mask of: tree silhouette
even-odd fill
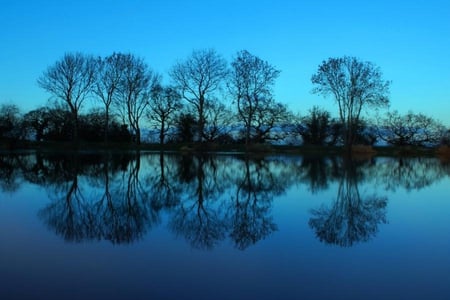
[[[332,95],[338,105],[340,121],[344,126],[344,142],[350,152],[350,150],[355,138],[354,131],[360,120],[360,115],[362,110],[368,107],[381,107],[386,106],[390,103],[388,98],[390,82],[382,80],[382,74],[379,68],[370,62],[363,62],[354,57],[345,56],[341,58],[330,58],[319,66],[317,73],[312,76],[311,80],[315,87],[312,92],[326,96]]]
[[[301,135],[304,144],[311,145],[324,145],[328,143],[332,143],[333,139],[330,139],[332,132],[332,120],[329,112],[318,107],[319,106],[315,106],[309,110],[309,114],[301,119],[301,123],[297,125],[297,132]]]
[[[0,107],[0,140],[5,139],[16,140],[20,138],[22,134],[21,130],[22,117],[20,113],[20,110],[18,106],[14,104],[2,104]]]
[[[192,110],[195,114],[195,118],[198,120],[199,140],[203,142],[206,123],[206,107],[209,101],[217,101],[214,94],[220,89],[222,84],[225,79],[228,72],[226,62],[216,51],[212,49],[206,50],[196,50],[184,61],[176,63],[169,73],[171,77],[182,96],[191,106]]]
[[[152,125],[159,129],[159,141],[161,145],[165,143],[166,136],[169,131],[170,127],[174,124],[176,119],[175,117],[177,111],[181,110],[182,106],[181,101],[181,97],[178,92],[174,88],[170,87],[165,87],[158,85],[153,88],[152,93],[152,98],[151,102],[147,116]]]
[[[274,101],[272,88],[276,80],[280,73],[276,68],[245,50],[238,52],[238,53],[232,64],[232,71],[230,77],[229,89],[235,100],[237,105],[239,119],[244,123],[245,133],[244,132],[246,146],[248,145],[254,135],[257,140],[261,141],[274,126],[278,122],[285,116],[285,110],[284,106]]]
[[[57,61],[54,65],[50,66],[38,80],[38,85],[45,90],[50,93],[53,97],[66,103],[71,113],[73,122],[73,141],[78,142],[78,118],[79,112],[86,98],[91,92],[95,82],[96,66],[96,60],[91,56],[76,52],[78,53],[66,53],[61,60]]]
[[[122,75],[119,86],[117,90],[117,96],[115,104],[124,123],[126,123],[130,126],[131,130],[135,137],[135,142],[140,145],[141,142],[141,136],[140,125],[141,119],[149,105],[152,94],[152,90],[156,87],[159,86],[160,76],[150,69],[143,59],[130,54],[117,54],[120,61]]]
[[[104,114],[105,118],[104,131],[104,143],[108,142],[108,136],[110,120],[111,108],[114,101],[117,96],[118,90],[123,79],[124,71],[126,66],[125,63],[124,55],[116,53],[113,54],[103,59],[99,57],[97,64],[97,73],[93,91],[94,93],[100,100],[104,106]]]
[[[446,128],[438,121],[421,113],[414,113],[410,111],[406,115],[401,115],[397,110],[392,112],[388,112],[386,117],[382,122],[382,124],[378,134],[380,138],[393,145],[402,146],[408,145],[421,146],[437,145],[442,141],[445,135]]]

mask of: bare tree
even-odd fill
[[[320,108],[317,106],[313,106],[309,111],[309,115],[306,116],[300,119],[301,123],[296,126],[297,132],[301,135],[304,144],[315,145],[324,145],[326,144],[331,132],[331,126],[332,120],[329,112]]]
[[[148,116],[149,122],[159,129],[159,140],[161,145],[164,144],[165,138],[171,125],[175,122],[175,117],[174,119],[175,112],[179,111],[182,107],[180,94],[174,88],[170,87],[164,87],[160,85],[156,85],[153,90],[151,101],[151,105],[149,107]]]
[[[208,125],[204,130],[205,136],[205,141],[212,142],[216,141],[222,137],[224,137],[231,131],[231,127],[234,117],[230,109],[228,109],[223,103],[216,101],[218,102],[209,102],[206,106],[205,113],[205,117],[207,121]]]
[[[14,104],[2,104],[0,107],[0,139],[4,138],[11,139],[16,139],[20,138],[21,133],[20,126],[22,121],[22,117],[18,106]]]
[[[47,130],[50,123],[50,109],[47,107],[41,107],[36,109],[35,109],[28,112],[24,115],[23,119],[25,134],[28,136],[33,136],[36,141],[43,141],[45,131]]]
[[[53,97],[66,103],[70,110],[73,120],[73,141],[78,142],[78,115],[83,103],[92,90],[95,81],[96,67],[96,61],[93,56],[78,52],[74,53],[66,53],[61,60],[57,61],[54,65],[50,66],[37,81],[39,86],[49,92]]]
[[[124,55],[116,53],[113,54],[103,59],[99,57],[98,64],[97,74],[93,92],[97,95],[98,99],[103,103],[105,110],[105,115],[104,142],[108,143],[108,136],[110,121],[110,111],[114,98],[117,94],[118,89],[120,85],[125,67],[124,62]]]
[[[380,138],[393,145],[402,146],[408,145],[423,146],[435,145],[441,142],[445,135],[446,127],[438,121],[420,113],[416,114],[411,111],[404,115],[400,115],[397,111],[387,112],[387,116],[383,121],[379,133]]]
[[[118,94],[117,99],[115,103],[124,123],[128,122],[132,132],[135,136],[135,140],[138,145],[141,141],[140,121],[148,106],[153,88],[159,84],[160,77],[153,71],[149,67],[142,59],[130,54],[117,54],[120,56],[121,64],[123,64],[122,75],[119,86],[117,90]]]
[[[250,142],[252,131],[256,131],[257,136],[261,136],[267,129],[271,129],[280,115],[285,110],[282,105],[275,102],[272,89],[275,82],[280,73],[276,68],[245,50],[238,52],[238,53],[232,64],[232,69],[230,78],[229,89],[236,101],[239,119],[243,121],[245,128],[245,141],[247,145]],[[262,127],[264,121],[266,128]]]
[[[183,98],[190,104],[197,115],[199,126],[199,135],[200,142],[204,140],[205,131],[204,130],[206,121],[205,112],[207,102],[214,101],[214,93],[219,90],[227,74],[227,65],[225,60],[212,48],[207,50],[196,50],[184,61],[176,63],[170,72],[170,74],[176,86],[180,91]]]
[[[354,57],[345,57],[339,58],[330,58],[319,66],[317,73],[313,75],[311,79],[315,87],[312,93],[321,94],[324,96],[333,96],[339,107],[339,116],[341,121],[344,125],[344,142],[350,151],[352,145],[354,141],[354,131],[355,127],[359,122],[362,109],[368,107],[381,107],[386,106],[390,103],[388,98],[390,82],[382,80],[382,74],[379,68],[370,62],[363,62]]]

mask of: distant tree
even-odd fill
[[[285,107],[274,100],[272,88],[276,80],[280,73],[276,68],[245,50],[238,52],[232,64],[232,68],[229,85],[229,89],[235,100],[237,105],[238,117],[244,123],[245,131],[245,143],[248,144],[252,137],[252,131],[257,140],[262,140],[280,118],[286,111]]]
[[[331,134],[331,128],[332,120],[329,112],[318,107],[319,106],[315,106],[309,110],[309,115],[306,116],[300,119],[300,124],[297,125],[297,131],[301,136],[303,140],[304,144],[317,145],[325,145],[328,141]]]
[[[389,144],[401,146],[409,145],[420,146],[426,146],[439,144],[442,140],[444,138],[446,129],[445,126],[438,121],[421,113],[414,113],[410,111],[406,115],[401,115],[397,110],[392,112],[388,112],[386,117],[382,122],[379,132],[379,136]]]
[[[2,104],[0,107],[0,139],[19,139],[21,134],[20,130],[20,126],[22,121],[22,117],[20,113],[20,110],[17,105],[13,104]]]
[[[450,129],[446,129],[442,138],[441,143],[443,145],[445,145],[450,146]]]
[[[50,122],[50,112],[48,107],[42,107],[35,109],[28,112],[23,116],[23,122],[25,131],[27,136],[34,137],[36,141],[42,141],[46,132],[48,129]]]
[[[73,121],[73,141],[78,141],[78,115],[84,101],[91,92],[95,82],[95,78],[97,63],[93,56],[88,55],[77,52],[78,53],[68,53],[64,55],[62,59],[58,61],[53,65],[49,67],[37,81],[39,86],[51,94],[54,98],[62,101],[66,103],[71,113]]]
[[[284,129],[286,126],[289,119],[290,121],[291,114],[287,108],[284,104],[273,101],[269,101],[265,107],[261,106],[256,110],[255,121],[253,127],[253,131],[252,141],[259,143],[264,143],[268,141],[274,141],[283,139],[287,134]]]
[[[108,136],[110,121],[111,108],[115,97],[120,86],[125,69],[126,56],[118,53],[114,53],[106,58],[99,58],[97,66],[97,75],[93,91],[104,106],[105,122],[104,127],[104,142],[108,143]]]
[[[233,120],[233,115],[230,109],[227,108],[223,103],[217,102],[210,102],[206,104],[205,114],[205,118],[207,121],[208,126],[204,130],[204,136],[206,141],[211,142],[215,142],[222,138],[224,138],[230,131]]]
[[[48,114],[43,116],[47,119],[48,117],[47,128],[44,130],[43,139],[47,141],[68,141],[73,140],[73,133],[74,127],[73,123],[74,121],[71,117],[72,113],[66,109],[57,105],[48,109]]]
[[[156,85],[152,91],[151,103],[148,111],[147,116],[151,124],[156,127],[159,131],[159,141],[161,145],[164,144],[166,136],[169,130],[171,125],[175,122],[175,113],[179,111],[182,107],[181,101],[181,97],[177,90],[171,87],[164,87],[160,85]]]
[[[178,117],[176,121],[177,134],[176,140],[179,142],[192,142],[194,141],[194,137],[198,134],[198,123],[197,121],[192,114],[188,113],[181,113]]]
[[[354,124],[354,126],[352,130],[354,135],[354,143],[357,144],[369,145],[373,145],[377,142],[378,138],[378,133],[375,125],[373,124],[368,120],[362,118],[358,121],[359,122]]]
[[[94,109],[87,113],[88,114],[83,114],[79,116],[79,138],[85,141],[92,142],[98,142],[104,139],[105,133],[104,131],[105,129],[106,118],[103,112],[98,109]]]
[[[214,93],[219,90],[227,75],[227,63],[215,50],[209,49],[207,50],[196,50],[184,61],[176,63],[169,73],[171,77],[182,96],[191,106],[192,111],[195,113],[198,120],[199,136],[199,140],[203,141],[205,137],[206,109],[208,102],[215,101]]]
[[[345,56],[341,58],[330,58],[319,66],[317,73],[312,76],[312,82],[315,86],[313,92],[317,94],[321,94],[325,96],[333,96],[339,107],[339,116],[341,121],[344,126],[344,143],[350,150],[355,138],[354,132],[355,124],[359,123],[361,111],[365,108],[370,107],[381,107],[386,106],[390,103],[388,98],[390,82],[382,80],[382,74],[379,68],[370,62],[363,62],[354,57]]]
[[[122,76],[118,89],[118,95],[117,100],[115,103],[125,124],[128,123],[135,138],[135,143],[140,144],[141,140],[140,122],[150,102],[151,93],[153,88],[159,85],[160,78],[142,59],[130,54],[118,54],[123,65]]]

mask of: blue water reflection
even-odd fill
[[[1,299],[78,299],[82,298],[111,299],[301,299],[447,299],[450,295],[450,227],[448,194],[450,165],[433,158],[380,158],[352,161],[336,157],[273,156],[262,158],[239,156],[189,156],[146,153],[65,154],[57,153],[29,153],[0,156],[0,261]]]

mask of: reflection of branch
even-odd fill
[[[445,176],[445,171],[439,161],[433,158],[399,158],[398,160],[390,159],[379,162],[374,170],[375,173],[373,177],[378,179],[385,187],[385,189],[394,191],[400,187],[404,188],[408,191],[417,189],[418,190],[430,185],[435,182],[441,179]]]
[[[273,182],[271,173],[263,173],[259,167],[255,164],[256,169],[251,169],[249,160],[245,160],[245,168],[238,168],[244,170],[242,180],[238,182],[234,204],[230,209],[231,213],[231,223],[232,229],[230,236],[233,240],[237,248],[243,250],[269,235],[278,228],[269,214],[274,191],[273,185],[267,183]],[[252,177],[255,173],[256,177]]]
[[[57,234],[63,236],[66,241],[72,241],[79,242],[85,239],[91,239],[97,235],[94,228],[90,227],[93,217],[86,204],[78,184],[78,177],[76,174],[71,181],[66,184],[67,188],[65,191],[61,185],[60,188],[63,195],[55,199],[55,201],[39,212],[39,216],[44,219],[45,222],[49,227],[54,229]]]
[[[0,189],[4,191],[10,192],[14,192],[18,190],[20,186],[21,182],[20,177],[18,173],[18,167],[20,160],[14,155],[6,155],[4,156],[0,156]]]
[[[381,223],[386,223],[386,212],[387,198],[382,198],[375,196],[368,197],[364,201],[360,196],[354,171],[346,171],[346,175],[342,179],[339,185],[337,199],[330,209],[323,206],[318,209],[311,211],[312,217],[309,222],[310,227],[314,229],[319,240],[329,244],[334,244],[345,247],[351,246],[355,243],[368,241],[371,237],[375,236],[378,231],[378,225]]]
[[[51,194],[56,196],[54,201],[38,213],[44,222],[59,235],[63,236],[65,240],[77,242],[93,240],[108,240],[115,244],[132,242],[142,237],[149,225],[159,221],[158,215],[148,209],[147,194],[139,179],[140,159],[139,154],[134,161],[129,164],[127,169],[120,178],[122,179],[113,183],[116,188],[111,194],[108,161],[104,162],[103,172],[94,172],[98,175],[102,173],[104,177],[103,183],[104,191],[98,198],[85,199],[81,191],[80,183],[76,169],[66,169],[66,173],[71,173],[72,180],[63,185],[59,183],[49,186],[53,188]],[[77,162],[70,165],[77,166]]]
[[[211,174],[205,177],[204,162],[203,158],[197,158],[196,180],[189,182],[193,190],[193,194],[189,197],[176,208],[175,213],[171,221],[170,226],[175,233],[184,237],[193,247],[203,249],[212,249],[217,243],[225,237],[226,228],[226,224],[218,208],[212,206],[214,198],[218,195],[214,192],[220,189],[214,183],[218,181],[204,178],[214,176]],[[189,188],[186,188],[185,192],[189,191]]]

